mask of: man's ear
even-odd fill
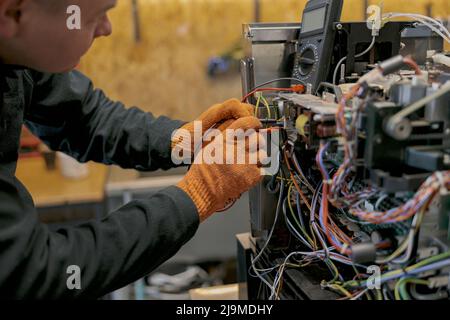
[[[18,31],[18,25],[20,21],[21,15],[22,6],[26,0],[0,0],[0,38],[10,38],[14,36]]]

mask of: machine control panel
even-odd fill
[[[295,60],[293,73],[293,77],[303,81],[307,84],[311,85],[312,90],[316,90],[320,83],[326,80],[328,73],[332,54],[335,35],[334,24],[340,20],[343,4],[343,0],[310,0],[306,5],[303,15],[302,22],[302,26],[299,39],[298,49]]]

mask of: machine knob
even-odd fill
[[[314,52],[312,48],[307,48],[302,52],[301,53],[299,59],[300,72],[302,76],[305,76],[309,74],[312,70],[316,62]]]

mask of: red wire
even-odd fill
[[[405,64],[409,66],[415,70],[416,75],[421,75],[422,73],[421,69],[420,68],[416,62],[410,57],[405,57],[403,61]]]

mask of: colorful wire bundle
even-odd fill
[[[423,209],[427,207],[433,199],[439,192],[441,188],[445,188],[446,190],[450,190],[450,171],[443,172],[437,172],[428,178],[419,189],[415,196],[405,204],[403,206],[389,210],[385,212],[366,212],[360,210],[350,209],[350,212],[361,219],[376,224],[398,222],[408,220]]]
[[[408,299],[413,292],[408,286],[427,286],[431,283],[422,273],[441,269],[450,266],[450,252],[443,253],[410,265],[414,250],[415,241],[425,214],[432,201],[442,189],[450,190],[450,171],[438,172],[429,177],[418,190],[415,195],[403,204],[387,211],[380,210],[382,201],[389,196],[369,186],[355,190],[357,149],[358,135],[356,123],[364,104],[365,85],[358,83],[341,99],[336,115],[336,122],[344,150],[344,159],[337,170],[327,168],[325,162],[331,143],[322,142],[316,156],[315,162],[323,180],[318,182],[315,175],[305,175],[293,149],[289,150],[287,141],[280,151],[285,165],[273,181],[279,182],[279,196],[274,224],[262,249],[252,261],[252,270],[270,290],[269,299],[279,299],[282,291],[284,274],[288,268],[303,268],[315,263],[322,263],[329,269],[332,279],[322,282],[322,287],[338,293],[345,299],[354,300],[365,297],[369,299]],[[334,220],[336,216],[330,207],[330,203],[339,212],[343,212],[350,217],[355,216],[354,224],[385,224],[396,223],[412,219],[408,232],[402,242],[395,247],[388,241],[376,244],[377,249],[389,249],[389,251],[377,251],[376,263],[382,271],[391,270],[381,274],[381,284],[384,288],[370,289],[367,280],[370,276],[363,265],[356,265],[349,257],[352,253],[353,239],[342,230]],[[276,265],[259,270],[255,264],[261,257],[273,234],[275,226],[282,212],[288,230],[299,242],[300,248],[288,254]],[[352,267],[355,273],[353,280],[345,281],[340,269],[337,264]],[[362,81],[378,76],[383,70],[375,70],[365,76]],[[362,102],[350,109],[347,104],[357,96]],[[270,110],[268,103],[260,93],[257,103],[258,107],[262,103]],[[410,58],[405,58],[404,63],[409,65],[419,72],[416,64]],[[266,90],[256,90],[248,95],[245,99],[257,92]],[[367,203],[375,203],[372,209]],[[394,290],[388,288],[392,283]],[[440,292],[431,292],[435,296]],[[270,91],[275,88],[264,88]]]

